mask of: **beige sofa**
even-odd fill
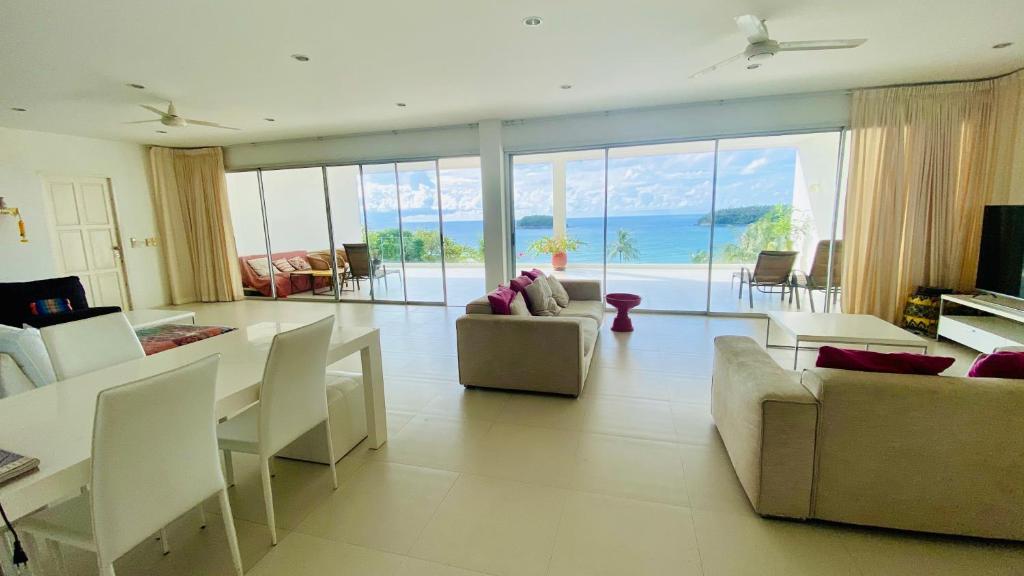
[[[578,396],[583,390],[605,313],[599,280],[560,280],[570,298],[570,304],[556,317],[493,315],[486,295],[466,305],[466,313],[456,321],[460,383],[467,386],[533,391]]]
[[[742,486],[755,510],[761,515],[815,519],[910,530],[1019,540],[1024,537],[1024,381],[1016,380],[885,374],[814,368],[801,373],[784,370],[755,341],[745,337],[716,337],[711,412]]]

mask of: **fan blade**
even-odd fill
[[[241,130],[237,128],[226,126],[213,122],[199,120],[193,119],[186,119],[187,124],[192,124],[211,127],[233,130]]]
[[[157,114],[162,117],[166,116],[167,115],[165,111],[156,108],[152,106],[146,105],[142,104],[144,105],[139,105],[143,108],[153,112]]]
[[[867,39],[837,39],[833,40],[797,41],[791,42],[779,42],[779,51],[798,51],[821,50],[846,49],[858,47],[867,41]]]
[[[753,44],[763,42],[769,40],[769,35],[764,21],[760,18],[754,15],[747,14],[735,18],[735,22],[742,33],[746,36],[749,43]]]
[[[746,54],[742,52],[729,58],[699,71],[689,76],[692,79],[711,73],[723,67],[744,56]]]
[[[159,119],[153,119],[149,120],[144,120],[138,121],[126,122],[123,124],[140,124],[147,123],[160,122],[163,120]]]

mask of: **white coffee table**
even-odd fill
[[[195,324],[195,312],[186,310],[141,309],[125,312],[125,315],[134,329],[141,329],[166,324]]]
[[[790,347],[770,345],[771,326],[774,324],[795,339],[793,368],[796,369],[801,343],[815,342],[819,343],[864,345],[867,350],[872,345],[880,345],[921,349],[927,355],[929,348],[929,341],[872,315],[856,314],[838,314],[799,312],[768,312],[769,319],[766,334],[766,347],[785,348]]]

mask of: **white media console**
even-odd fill
[[[992,295],[942,295],[938,328],[938,337],[944,337],[984,353],[992,353],[996,348],[1014,346],[1024,346],[1024,310],[1002,303],[1004,300]],[[947,312],[950,302],[981,313],[977,315],[966,315],[956,314],[954,310]]]

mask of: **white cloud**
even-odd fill
[[[753,160],[741,169],[740,173],[743,175],[749,175],[754,173],[768,162],[767,158],[762,156]]]

